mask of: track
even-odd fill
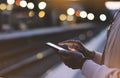
[[[90,37],[86,36],[86,39],[82,41],[84,42],[87,41],[98,34],[104,27],[97,27],[90,24],[86,25],[83,25],[83,29],[82,26],[79,28],[66,29],[62,29],[58,32],[57,28],[56,30],[54,29],[55,32],[54,32],[50,30],[51,33],[48,32],[47,34],[38,34],[30,35],[26,37],[22,36],[19,38],[15,38],[15,36],[13,36],[14,38],[11,37],[9,40],[9,38],[5,39],[7,37],[2,38],[0,42],[1,44],[0,43],[1,48],[0,53],[1,51],[0,60],[0,76],[6,77],[9,78],[37,78],[41,76],[42,76],[42,74],[48,70],[53,66],[60,63],[60,61],[59,57],[56,56],[53,50],[49,49],[45,44],[46,42],[50,41],[54,43],[57,43],[61,41],[69,39],[74,38],[78,39],[78,37],[81,33],[82,34],[86,35],[88,31],[92,31],[94,33],[93,36]],[[63,30],[65,31],[62,31]]]

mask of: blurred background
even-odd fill
[[[96,41],[99,42],[100,39],[103,42],[99,43],[100,46],[98,50],[101,51],[103,50],[105,42],[105,37],[101,36],[101,32],[104,32],[111,22],[113,20],[114,14],[120,7],[120,1],[118,0],[0,0],[0,74],[1,78],[49,78],[48,73],[52,72],[51,68],[52,69],[58,68],[58,66],[62,64],[61,60],[59,58],[56,54],[54,50],[45,45],[46,42],[51,42],[56,44],[59,42],[70,39],[75,39],[80,40],[84,43],[86,44],[95,38],[99,36],[100,36],[98,40]],[[72,77],[70,78],[83,78],[81,77],[83,76],[80,75]],[[57,78],[62,77],[59,75],[54,77]],[[96,46],[94,42],[93,46]],[[53,78],[55,78],[51,76],[52,75],[49,75]],[[100,38],[104,38],[103,40]],[[64,69],[61,71],[65,71]],[[59,70],[54,70],[57,71]]]

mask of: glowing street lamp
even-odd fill
[[[34,3],[30,2],[27,4],[28,9],[34,9]]]
[[[6,9],[9,11],[11,11],[13,9],[13,5],[7,5]]]
[[[93,13],[89,13],[87,16],[87,17],[89,20],[93,20],[95,16],[94,15]]]
[[[35,14],[35,12],[33,11],[31,11],[28,13],[29,17],[33,17]]]
[[[27,6],[27,2],[25,0],[21,0],[23,1],[20,1],[20,6],[24,8]]]
[[[15,0],[7,0],[7,2],[10,6],[11,5],[15,3]]]
[[[86,18],[87,16],[87,12],[85,11],[81,11],[80,14],[81,19],[82,18]]]
[[[80,11],[78,9],[75,13],[75,14],[78,18],[80,15]]]
[[[16,6],[20,6],[20,0],[16,0],[15,2]]]
[[[120,1],[108,1],[104,3],[106,4],[105,5],[107,9],[112,10],[116,10],[120,8]]]
[[[61,14],[59,17],[59,18],[61,21],[65,21],[67,17],[65,14]]]
[[[7,6],[7,5],[3,3],[1,4],[0,5],[0,9],[2,10],[6,10]]]
[[[40,11],[38,15],[39,17],[40,18],[41,18],[45,17],[45,13],[46,15],[45,11]]]
[[[41,9],[41,10],[46,8],[46,4],[47,6],[46,2],[40,2],[38,5],[39,9]]]
[[[70,15],[67,16],[67,21],[71,21],[70,22],[74,20],[74,16]]]
[[[107,18],[105,14],[101,14],[99,17],[101,21],[106,21]]]
[[[70,15],[74,15],[75,14],[75,10],[72,8],[68,8],[67,10],[67,14]]]

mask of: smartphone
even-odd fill
[[[63,48],[50,42],[47,42],[46,44],[54,49],[59,50],[67,50]]]

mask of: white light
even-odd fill
[[[47,4],[45,3],[47,2],[40,2],[38,5],[39,9],[45,9]]]
[[[13,9],[13,5],[7,5],[6,9],[9,11],[11,11]]]
[[[27,4],[28,9],[34,9],[34,3],[30,2]]]
[[[69,8],[68,10],[67,8],[67,14],[70,15],[74,15],[75,14],[75,10],[73,8]]]
[[[74,19],[74,17],[70,15],[67,16],[67,21],[73,21]]]
[[[21,0],[23,1],[20,1],[20,6],[24,8],[25,7],[27,6],[27,2],[25,0]]]
[[[89,13],[87,16],[87,17],[89,20],[93,20],[94,18],[94,14],[93,13]]]
[[[116,10],[120,8],[120,1],[108,1],[104,3],[106,4],[105,5],[107,9],[112,10]]]
[[[85,11],[81,11],[80,14],[81,19],[82,18],[86,18],[87,16],[87,12]]]
[[[7,0],[7,3],[11,5],[15,3],[15,0]]]
[[[105,14],[101,14],[99,17],[101,21],[106,21],[107,18]]]

